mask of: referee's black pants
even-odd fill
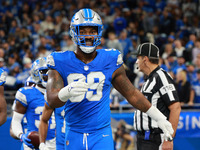
[[[159,147],[162,142],[161,137],[161,133],[159,132],[152,131],[149,133],[148,133],[144,131],[143,132],[139,131],[137,133],[137,150],[159,150]]]

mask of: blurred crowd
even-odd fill
[[[83,8],[90,8],[99,13],[102,18],[104,29],[101,45],[97,48],[114,48],[120,50],[123,55],[124,65],[126,67],[127,73],[132,83],[138,88],[140,88],[141,83],[144,82],[142,73],[138,72],[135,66],[136,58],[134,54],[138,44],[146,42],[151,42],[156,44],[160,50],[160,63],[161,67],[170,73],[176,83],[181,103],[192,105],[195,103],[200,103],[200,26],[199,22],[200,16],[200,5],[198,0],[48,0],[44,1],[34,0],[1,0],[0,5],[0,67],[6,71],[8,75],[5,90],[15,90],[24,85],[25,81],[28,77],[32,62],[39,57],[46,56],[54,51],[64,51],[68,50],[73,51],[76,47],[70,37],[69,33],[70,21],[74,13]],[[116,91],[113,91],[112,97],[118,102],[126,103],[122,96],[116,100]],[[110,104],[114,105],[115,101]]]

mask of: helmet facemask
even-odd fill
[[[42,86],[46,88],[48,77],[48,69],[46,68],[42,69],[41,69],[39,70],[40,78],[40,79]]]

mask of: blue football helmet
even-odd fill
[[[77,44],[84,53],[92,53],[95,49],[101,42],[102,33],[103,29],[102,21],[101,18],[97,13],[90,9],[82,9],[78,11],[72,18],[70,26],[70,34],[75,44]],[[79,31],[80,27],[81,26],[90,26],[97,27],[98,33],[97,35],[80,35]],[[93,36],[94,38],[93,44],[92,46],[88,46],[87,47],[85,37],[88,36]]]
[[[40,83],[45,87],[46,87],[47,80],[48,74],[48,69],[46,59],[46,57],[42,57],[34,61],[33,65],[32,63],[31,71],[31,75],[33,79],[37,84]]]

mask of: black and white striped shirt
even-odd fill
[[[177,92],[175,88],[174,82],[170,75],[168,73],[158,66],[154,71],[152,71],[144,83],[141,89],[141,91],[145,97],[149,100],[152,105],[156,107],[168,118],[169,118],[169,111],[168,107],[170,104],[179,100]],[[158,128],[157,122],[151,119],[151,118],[147,116],[147,114],[140,111],[141,110],[136,110],[134,117],[134,129],[137,131],[152,130],[150,129]]]

